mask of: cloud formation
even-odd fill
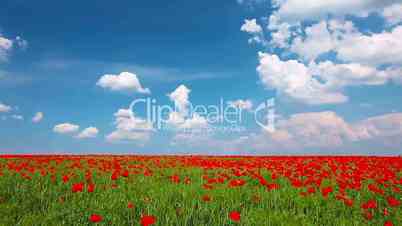
[[[241,26],[240,30],[248,33],[258,33],[262,32],[262,27],[258,24],[257,23],[256,19],[249,19],[251,20],[245,19],[244,24]]]
[[[62,123],[54,126],[53,130],[55,133],[64,134],[69,134],[74,133],[78,131],[80,127],[77,125],[70,123]]]
[[[191,130],[195,130],[205,128],[209,125],[206,119],[196,113],[189,115],[189,106],[191,103],[189,100],[189,95],[191,91],[184,85],[179,85],[172,93],[168,94],[169,99],[174,102],[175,106],[175,111],[170,112],[167,122],[168,125],[175,129],[183,130],[184,129]]]
[[[340,17],[347,15],[353,15],[362,17],[366,17],[371,12],[377,12],[386,7],[390,6],[397,1],[393,0],[356,0],[352,1],[344,0],[328,0],[324,1],[310,0],[301,1],[297,0],[273,0],[274,4],[278,7],[276,14],[283,20],[289,22],[296,22],[306,20],[318,20],[325,19],[329,15]]]
[[[138,78],[137,79],[137,75],[129,72],[121,72],[120,74],[116,75],[110,74],[106,74],[101,77],[96,84],[101,87],[107,89],[114,91],[120,91],[135,92],[145,94],[149,94],[150,90],[147,88],[143,88]]]
[[[402,28],[400,16],[401,3],[392,0],[380,1],[357,0],[352,2],[348,1],[317,1],[277,0],[273,2],[274,10],[268,18],[267,37],[259,37],[260,40],[270,40],[262,42],[265,51],[259,53],[259,63],[257,70],[262,84],[267,88],[276,90],[280,97],[284,97],[298,102],[312,105],[325,104],[337,104],[347,102],[349,98],[344,91],[346,87],[384,85],[391,81],[397,84],[402,84]],[[382,31],[370,32],[363,32],[359,30],[348,16],[357,16],[365,19],[371,12],[381,16],[387,25],[382,27]],[[258,25],[257,20],[247,21],[240,29],[256,37],[253,33],[243,27]],[[281,50],[279,55],[277,49]]]
[[[230,101],[228,101],[228,104],[233,107],[239,108],[239,109],[251,111],[253,106],[252,102],[250,101],[252,100],[244,99],[246,100],[239,99],[238,100]]]
[[[77,135],[76,137],[80,139],[91,138],[95,138],[99,132],[99,130],[95,127],[90,127],[86,128]]]
[[[396,147],[402,143],[395,142],[402,134],[402,113],[393,113],[372,117],[351,123],[345,121],[342,117],[331,111],[324,111],[322,112],[311,112],[294,114],[277,122],[275,132],[272,133],[264,130],[257,134],[252,134],[241,142],[237,141],[239,145],[248,146],[262,153],[269,153],[270,151],[297,152],[303,153],[306,149],[311,151],[315,148],[333,149],[340,150],[348,145],[361,142],[377,142],[384,143],[389,146]]]
[[[115,119],[114,123],[116,127],[115,131],[114,131],[106,136],[106,140],[110,142],[128,141],[129,142],[138,142],[141,146],[145,142],[149,140],[151,135],[154,130],[152,123],[146,120],[134,115],[134,113],[129,109],[119,109],[114,115]]]
[[[10,112],[12,110],[11,106],[9,106],[0,102],[0,112]]]

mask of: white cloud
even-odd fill
[[[208,140],[210,134],[207,133],[209,125],[206,118],[196,113],[189,114],[189,106],[191,103],[189,100],[190,89],[183,85],[179,85],[173,92],[168,95],[171,101],[173,101],[175,105],[175,111],[170,111],[168,120],[166,121],[166,125],[175,133],[171,141],[171,145],[190,145],[188,144],[196,145],[199,141],[204,140],[202,141]]]
[[[0,62],[3,61],[7,61],[8,55],[11,50],[13,46],[13,41],[4,37],[1,36],[1,33],[0,36]]]
[[[256,19],[249,19],[251,20],[245,19],[244,24],[241,26],[240,30],[248,33],[258,33],[262,32],[262,28],[258,23],[257,25]]]
[[[355,131],[359,134],[360,139],[373,139],[385,137],[400,137],[402,134],[402,113],[392,113],[390,114],[382,115],[368,118],[354,124]]]
[[[103,88],[109,89],[113,91],[128,91],[141,93],[145,94],[149,94],[150,90],[147,88],[143,88],[138,79],[136,74],[135,74],[128,72],[122,72],[118,75],[116,75],[108,74],[104,75],[98,80],[97,85]]]
[[[357,138],[352,127],[334,112],[327,111],[325,112],[315,112],[294,114],[289,119],[283,120],[278,122],[278,127],[282,130],[287,132],[292,139],[300,145],[309,147],[314,146],[337,146],[342,145],[345,139],[350,140],[356,140]]]
[[[192,91],[189,89],[184,85],[181,85],[177,87],[172,93],[168,94],[168,96],[170,99],[170,100],[174,102],[177,112],[183,117],[187,116],[188,112],[188,105],[190,104],[189,99],[189,93]]]
[[[336,50],[339,58],[345,61],[355,62],[365,64],[378,66],[384,64],[402,64],[402,25],[394,28],[391,32],[383,31],[385,32],[368,35],[353,35],[345,36],[342,41],[338,42]]]
[[[53,130],[55,133],[66,134],[74,133],[78,131],[79,130],[79,126],[74,124],[68,123],[61,123],[63,124],[59,124],[55,126],[54,126]]]
[[[228,103],[229,105],[240,109],[245,110],[251,111],[253,106],[252,102],[251,101],[246,99],[247,100],[237,99],[239,100],[232,101],[228,101]]]
[[[16,120],[24,120],[24,117],[22,115],[18,115],[14,114],[15,115],[11,115],[11,119],[12,118]]]
[[[95,127],[89,127],[85,129],[79,133],[76,137],[80,139],[89,138],[95,138],[99,132],[99,130]]]
[[[146,120],[139,117],[135,116],[133,112],[128,109],[120,109],[114,114],[115,120],[114,124],[116,125],[116,130],[106,136],[106,140],[110,142],[127,141],[138,141],[142,144],[150,139],[151,134],[154,130],[152,123]]]
[[[283,20],[293,23],[294,22],[306,20],[319,20],[327,17],[329,14],[335,16],[353,15],[362,16],[367,16],[371,12],[377,12],[382,9],[386,7],[391,5],[397,1],[393,0],[356,0],[352,1],[346,0],[327,0],[323,1],[317,0],[307,0],[303,1],[297,0],[282,0],[276,2],[279,7],[277,12],[279,17]]]
[[[334,112],[330,111],[322,112],[310,112],[294,114],[287,118],[278,121],[276,125],[276,131],[272,133],[264,131],[258,134],[251,134],[249,139],[243,140],[243,145],[262,151],[299,151],[303,153],[314,150],[313,148],[326,148],[340,150],[354,143],[369,141],[379,142],[390,146],[395,145],[395,141],[399,139],[402,134],[402,113],[394,113],[377,116],[365,119],[352,123],[347,122],[341,117]]]
[[[363,65],[354,63],[348,64],[335,64],[330,61],[321,62],[317,64],[313,62],[307,66],[295,60],[282,61],[277,55],[272,55],[264,53],[259,53],[260,61],[257,71],[263,84],[268,88],[277,90],[280,95],[284,95],[302,103],[311,104],[331,104],[346,102],[349,98],[343,94],[343,89],[348,86],[367,85],[382,85],[391,80],[397,81],[401,80],[402,75],[398,74],[398,70],[387,70],[381,71],[373,67]]]
[[[261,26],[257,23],[256,19],[249,19],[251,20],[245,19],[244,23],[241,27],[240,30],[247,33],[252,35],[252,37],[248,39],[248,42],[249,44],[256,43],[264,45],[266,45],[266,41],[263,35],[263,31]]]
[[[312,63],[309,66],[310,73],[314,75],[322,80],[327,88],[332,90],[337,89],[348,86],[359,85],[382,85],[384,84],[393,78],[393,75],[384,71],[380,71],[373,67],[363,65],[355,63],[345,64],[335,64],[330,61],[325,61],[318,64]]]
[[[42,122],[42,120],[44,116],[43,112],[37,112],[32,119],[32,122],[35,123],[39,123],[41,120]]]
[[[271,32],[271,44],[277,47],[284,48],[299,55],[304,60],[309,61],[316,60],[317,57],[324,53],[333,51],[337,54],[337,58],[344,62],[359,63],[374,66],[379,66],[389,64],[402,64],[402,26],[396,26],[390,31],[383,31],[378,33],[364,34],[360,33],[351,21],[346,21],[340,18],[328,20],[322,20],[304,28],[304,32],[297,32],[293,30],[302,29],[299,22],[309,18],[304,18],[291,26],[281,17],[279,10],[270,15],[268,28]],[[377,8],[383,11],[384,16],[390,24],[396,24],[400,21],[402,14],[400,9],[402,4],[391,5],[389,2],[381,6],[390,6],[385,8]],[[323,1],[310,4],[319,5],[328,3],[332,1]],[[290,1],[285,1],[285,4],[297,4]],[[301,6],[306,3],[297,1]],[[353,3],[348,4],[344,3],[353,8]],[[334,1],[333,4],[338,4],[338,1]],[[371,5],[377,5],[373,1]],[[360,51],[364,48],[364,53]]]
[[[9,106],[0,102],[0,112],[10,112],[12,110],[11,106]]]
[[[271,44],[275,46],[275,47],[284,48],[288,48],[289,46],[289,40],[294,33],[294,32],[291,31],[291,25],[285,22],[280,22],[278,17],[274,14],[272,14],[269,18],[268,29],[270,30],[271,38]]]
[[[394,4],[387,7],[383,9],[382,15],[385,19],[390,26],[391,24],[391,26],[399,23],[402,22],[402,4],[400,3],[398,4]]]
[[[260,52],[259,55],[260,65],[256,68],[262,82],[267,88],[276,89],[280,95],[285,95],[297,101],[309,104],[317,104],[340,103],[345,102],[349,99],[340,92],[330,90],[318,81],[314,79],[309,70],[304,64],[300,63],[295,60],[281,61],[277,55],[272,55]]]
[[[191,116],[193,117],[188,118],[178,125],[178,128],[183,129],[200,129],[205,128],[209,125],[208,124],[207,120],[203,117],[195,113]]]
[[[305,29],[306,37],[307,38],[303,38],[299,36],[294,39],[290,50],[298,54],[306,60],[309,61],[313,60],[321,54],[327,52],[335,48],[335,43],[332,37],[327,28],[327,24],[325,21],[321,21],[321,22],[314,25]]]
[[[167,124],[175,129],[189,129],[196,130],[204,128],[208,126],[207,120],[203,117],[195,113],[189,116],[189,105],[191,104],[189,100],[189,95],[191,91],[184,85],[180,85],[172,93],[168,94],[169,99],[174,102],[175,106],[175,110],[170,112],[169,117],[167,121]]]

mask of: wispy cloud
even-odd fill
[[[148,82],[173,82],[182,81],[205,80],[219,78],[230,77],[229,73],[208,71],[197,71],[173,67],[169,67],[157,65],[142,65],[134,63],[124,62],[109,62],[89,60],[63,59],[51,58],[53,59],[43,59],[35,63],[35,69],[44,70],[48,72],[70,72],[84,68],[87,73],[92,73],[96,75],[100,73],[118,73],[122,71],[129,71],[135,73],[144,80]]]

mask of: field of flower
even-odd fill
[[[0,226],[75,225],[148,225],[171,226],[182,225],[207,226],[243,225],[247,226],[282,225],[324,226],[335,225],[402,225],[401,191],[402,187],[402,157],[256,157],[154,156],[1,156],[0,161]]]

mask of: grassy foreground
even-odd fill
[[[402,225],[401,189],[402,185],[402,159],[398,157],[391,158],[369,157],[214,157],[174,156],[170,157],[148,156],[44,156],[30,157],[2,156],[0,160],[0,226],[65,225],[158,225],[163,226],[190,225],[199,226],[214,225],[218,226],[233,225],[257,226],[270,225],[388,225]]]

